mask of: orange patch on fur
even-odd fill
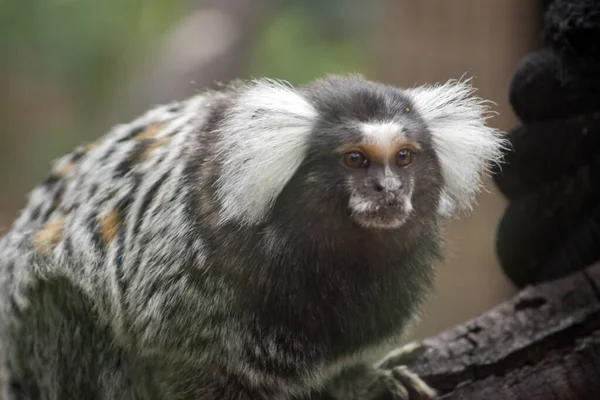
[[[74,165],[74,163],[70,161],[68,161],[57,171],[60,176],[63,177],[67,176],[69,172],[73,169]]]
[[[150,144],[144,152],[140,154],[136,161],[141,162],[147,159],[151,153],[153,151],[163,146],[167,143],[168,143],[171,138],[170,136],[165,136],[167,137],[162,137],[155,140]]]
[[[101,223],[100,226],[102,239],[106,245],[107,244],[110,243],[116,235],[119,229],[120,225],[120,221],[119,214],[117,210],[112,210],[108,215]]]
[[[100,146],[100,141],[96,141],[98,142],[94,142],[89,144],[85,147],[86,154],[87,153],[95,149]]]
[[[62,216],[49,222],[39,231],[34,234],[32,238],[32,242],[36,250],[41,253],[46,254],[50,253],[63,239],[64,229],[66,222],[66,216]]]
[[[142,131],[137,135],[134,138],[135,140],[140,141],[145,139],[149,139],[153,138],[164,128],[165,124],[156,122],[150,124]]]

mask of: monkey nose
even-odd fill
[[[373,189],[377,192],[392,192],[397,190],[401,188],[403,184],[399,180],[391,178],[385,178],[380,180],[376,180],[373,185]]]

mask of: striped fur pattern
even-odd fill
[[[356,77],[331,77],[298,90],[279,82],[267,80],[233,84],[220,91],[206,91],[184,101],[156,107],[129,123],[118,125],[96,142],[76,149],[57,161],[47,179],[30,193],[28,204],[0,243],[0,359],[5,399],[288,399],[327,387],[329,381],[350,366],[366,361],[371,353],[394,340],[414,318],[433,279],[433,264],[441,257],[442,243],[438,230],[440,201],[464,204],[471,202],[486,162],[495,160],[500,142],[482,123],[484,116],[461,90],[439,98],[467,109],[464,125],[450,117],[452,127],[475,138],[456,137],[467,149],[450,142],[440,163],[459,172],[442,173],[436,153],[449,139],[432,140],[428,122],[445,135],[445,125],[435,118],[448,118],[452,105],[433,105],[424,92],[405,92]],[[412,187],[410,217],[399,230],[381,231],[354,225],[347,216],[346,182],[333,176],[330,167],[312,170],[309,161],[329,146],[331,125],[360,126],[367,124],[419,127],[423,148],[431,153],[423,168],[423,186]],[[368,392],[365,387],[331,390],[349,400]],[[378,99],[376,108],[362,115],[365,93]],[[425,115],[403,111],[422,103]],[[469,183],[455,181],[462,172]],[[469,164],[459,169],[462,158]],[[474,160],[476,150],[483,159]]]

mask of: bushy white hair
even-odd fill
[[[301,95],[291,87],[280,81],[262,79],[251,82],[235,100],[233,105],[226,114],[216,152],[223,162],[221,174],[217,182],[217,197],[221,204],[220,218],[224,222],[234,220],[243,224],[251,224],[260,221],[268,212],[273,203],[284,187],[294,174],[304,158],[308,143],[308,139],[317,115],[315,108]]]
[[[416,110],[420,113],[432,135],[433,143],[441,165],[445,186],[440,203],[440,212],[447,217],[458,211],[471,211],[476,197],[482,188],[482,179],[489,171],[490,165],[499,161],[506,144],[505,140],[496,129],[485,124],[490,115],[488,102],[474,95],[475,90],[471,85],[471,79],[461,81],[452,79],[441,85],[416,87],[406,90],[412,101]]]

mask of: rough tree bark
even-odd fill
[[[496,307],[476,318],[461,324],[423,342],[425,349],[407,364],[410,368],[440,392],[440,399],[529,400],[600,399],[600,263],[566,277],[535,286],[526,287],[511,300]]]

